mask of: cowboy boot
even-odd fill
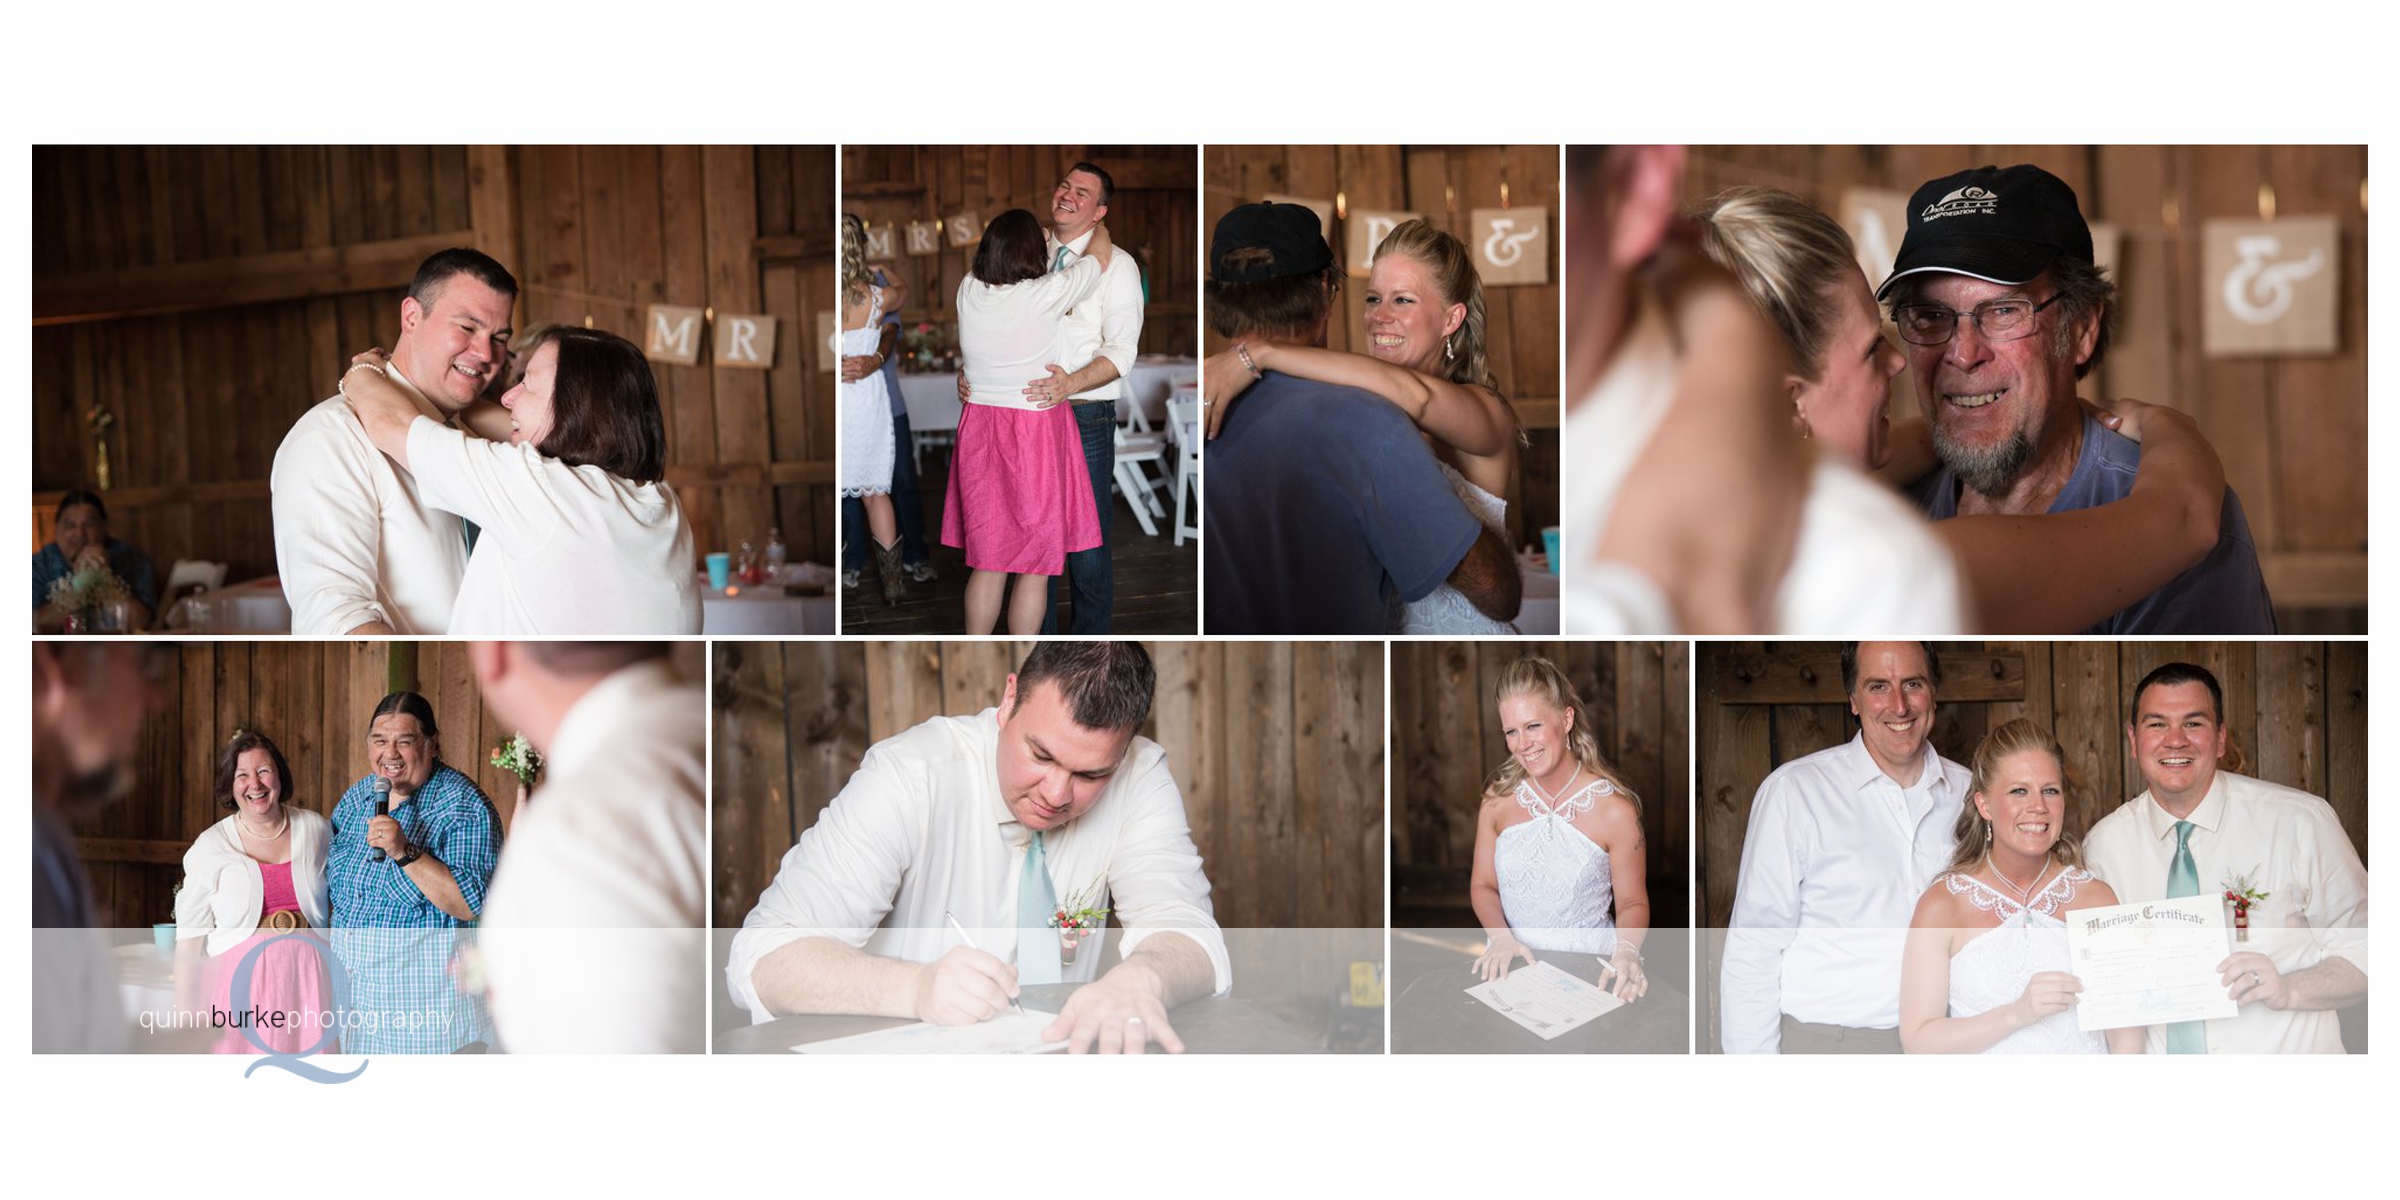
[[[882,594],[887,606],[896,606],[907,596],[899,543],[896,539],[891,545],[876,545],[875,552],[877,566],[881,580]]]

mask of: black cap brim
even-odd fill
[[[2040,275],[2060,253],[2058,248],[2047,243],[1989,234],[1951,233],[1939,239],[1939,245],[1905,248],[1895,261],[1893,272],[1877,287],[1876,300],[1886,300],[1894,284],[1904,276],[1926,272],[1954,273],[2008,286],[2025,283]]]

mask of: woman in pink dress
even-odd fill
[[[211,1047],[217,1053],[307,1053],[338,1048],[331,1034],[332,1007],[321,942],[311,931],[325,927],[327,914],[325,871],[328,822],[320,815],[287,802],[290,773],[282,752],[263,733],[238,732],[223,752],[216,771],[215,793],[230,814],[198,837],[184,858],[185,878],[176,899],[178,933],[175,980],[179,1005],[222,1033]],[[245,961],[250,966],[245,995],[234,995],[234,976]]]
[[[1102,536],[1075,418],[1059,400],[1027,398],[1026,385],[1060,360],[1059,325],[1069,309],[1098,289],[1113,251],[1106,227],[1097,225],[1082,257],[1058,270],[1034,214],[1016,208],[996,216],[985,229],[970,273],[957,294],[959,338],[967,390],[943,521],[942,542],[964,550],[971,572],[966,593],[967,634],[994,633],[1004,591],[1008,592],[1007,633],[1026,637],[1038,632],[1047,602],[1048,578],[1061,572],[1066,553],[1097,547]]]

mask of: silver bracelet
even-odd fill
[[[1263,379],[1263,375],[1247,350],[1246,344],[1238,342],[1233,346],[1239,360],[1252,375],[1254,380]]]

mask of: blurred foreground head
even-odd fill
[[[63,811],[108,802],[121,797],[131,786],[130,761],[138,745],[143,723],[158,701],[156,674],[167,650],[130,644],[37,642],[32,645],[34,802]]]

